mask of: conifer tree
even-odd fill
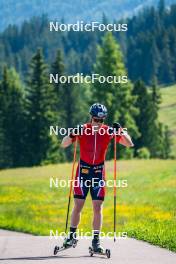
[[[161,83],[172,83],[174,80],[174,73],[173,71],[174,67],[173,62],[173,58],[171,56],[169,45],[169,37],[167,33],[168,32],[165,32],[161,39],[162,50],[161,53],[162,62],[160,66],[159,74]]]
[[[21,82],[19,76],[14,69],[8,69],[5,66],[2,75],[2,80],[0,84],[0,99],[1,103],[0,108],[0,167],[16,167],[25,165],[25,147],[24,138],[25,124],[24,120],[25,112],[24,90]]]
[[[160,158],[164,158],[169,157],[170,147],[170,141],[168,132],[158,120],[158,115],[159,105],[161,101],[161,97],[160,92],[155,80],[153,82],[151,89],[148,89],[143,82],[139,80],[135,84],[133,92],[137,97],[137,102],[136,100],[135,106],[139,109],[139,113],[136,119],[136,123],[139,129],[140,136],[135,143],[136,149],[140,149],[146,147],[150,152],[151,157],[156,158],[156,157]],[[168,145],[168,153],[166,154],[165,152],[166,140]]]
[[[7,114],[9,106],[9,95],[10,85],[7,67],[4,67],[2,75],[2,80],[0,84],[0,103],[1,101],[0,108],[0,168],[5,168],[14,166],[13,165],[13,159],[12,154],[11,147],[8,141],[8,126],[6,118],[7,118]]]
[[[47,70],[47,66],[44,62],[42,51],[39,49],[33,57],[31,62],[28,82],[27,97],[27,104],[28,126],[28,141],[27,139],[28,153],[29,165],[37,165],[48,162],[57,162],[59,158],[58,155],[58,141],[56,137],[49,135],[49,129],[51,125],[53,126],[57,125],[57,121],[58,117],[56,112],[57,96],[53,87],[54,86],[49,84],[49,75]]]
[[[169,156],[170,148],[170,142],[169,135],[167,127],[163,124],[159,122],[158,117],[159,106],[161,102],[161,96],[159,88],[157,85],[156,80],[153,80],[153,82],[149,96],[150,96],[151,100],[151,117],[150,115],[152,130],[153,128],[153,136],[150,141],[149,148],[151,153],[151,157],[166,158],[170,157]],[[167,143],[168,145],[168,151],[166,150],[165,149]]]
[[[167,159],[171,157],[171,148],[172,140],[171,142],[170,132],[168,126],[164,126],[163,139],[163,154],[162,158]]]
[[[164,15],[165,9],[165,0],[159,0],[158,7],[159,15],[162,17]]]
[[[108,111],[108,116],[107,121],[111,126],[117,120],[123,127],[127,127],[132,137],[137,137],[138,131],[135,123],[134,118],[137,112],[134,106],[135,97],[132,94],[132,85],[129,81],[126,83],[118,82],[120,83],[101,83],[97,81],[94,85],[93,90],[93,100],[99,102],[103,104],[107,107]],[[117,79],[122,76],[126,76],[127,74],[124,63],[122,53],[119,46],[111,33],[107,33],[102,40],[102,45],[98,46],[96,62],[94,66],[94,72],[105,77],[110,76],[115,76]],[[123,147],[120,151],[121,156],[124,156],[126,151]],[[111,147],[110,158],[113,152]]]
[[[58,124],[63,125],[63,120],[65,108],[64,101],[63,99],[65,94],[64,93],[64,84],[63,84],[59,82],[57,83],[53,83],[54,88],[57,96],[56,101],[57,101],[56,110],[58,113]],[[62,50],[58,50],[56,56],[56,58],[51,67],[51,72],[54,76],[58,75],[58,79],[61,77],[59,76],[65,75],[65,66],[63,62],[63,57],[61,51]]]
[[[152,113],[151,112],[151,104],[148,92],[147,93],[147,89],[143,82],[140,80],[139,80],[134,84],[133,94],[137,96],[137,101],[136,99],[135,106],[139,109],[139,113],[135,118],[137,126],[138,126],[140,134],[140,137],[136,140],[135,141],[135,148],[138,149],[143,148],[141,147],[146,147],[149,149],[150,140],[153,134],[152,130],[153,128],[150,129],[151,122],[150,119]]]

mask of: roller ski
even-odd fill
[[[63,251],[72,247],[75,248],[77,245],[78,240],[74,238],[70,239],[71,238],[66,238],[64,241],[63,245],[61,247],[57,246],[55,246],[54,251],[54,255],[57,255],[57,253]]]
[[[91,257],[95,254],[96,255],[103,255],[107,257],[108,258],[110,258],[111,254],[110,250],[108,249],[104,250],[106,249],[102,249],[104,248],[100,246],[100,241],[98,240],[93,239],[92,242],[92,247],[89,247],[89,253]]]

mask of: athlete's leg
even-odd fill
[[[81,213],[81,211],[84,205],[87,194],[88,194],[89,188],[87,188],[84,184],[85,178],[83,173],[82,172],[82,163],[81,166],[81,170],[80,168],[80,164],[79,162],[77,169],[74,184],[74,206],[72,211],[71,218],[70,230],[69,234],[64,243],[64,245],[65,247],[73,245],[72,244],[72,243],[76,237],[76,230],[78,225],[80,221]]]
[[[93,200],[93,209],[94,213],[93,220],[93,235],[92,246],[94,251],[99,252],[103,252],[103,248],[100,245],[100,238],[99,240],[100,231],[102,223],[102,209],[103,201],[101,200]]]
[[[84,205],[85,201],[85,199],[82,199],[74,198],[74,206],[72,211],[71,220],[71,227],[75,227],[75,229],[78,225],[80,221],[81,213],[81,211]]]
[[[102,223],[102,209],[103,201],[101,200],[94,200],[92,201],[93,205],[93,230],[98,230],[100,231]]]
[[[70,231],[67,237],[64,242],[64,247],[68,247],[72,246],[73,240],[76,239],[76,233],[77,227],[80,221],[80,219],[81,211],[84,205],[85,201],[85,199],[82,199],[74,198],[74,206],[72,211],[71,220]]]
[[[75,227],[75,229],[78,225],[80,220],[81,211],[84,205],[89,189],[85,184],[89,170],[87,167],[83,167],[86,165],[81,161],[80,162],[78,165],[75,179],[74,184],[74,207],[72,212],[71,221],[71,227]]]
[[[91,197],[92,197],[93,211],[93,235],[92,246],[94,251],[99,252],[103,252],[103,248],[100,245],[100,241],[99,237],[102,224],[102,210],[105,193],[104,178],[104,165],[102,164],[100,165],[94,166],[93,171],[93,178],[92,185],[90,189]]]
[[[99,230],[101,229],[102,221],[102,207],[104,199],[105,194],[104,173],[104,165],[100,165],[96,167],[94,169],[93,167],[93,172],[92,185],[90,189],[91,197],[92,197],[93,211],[93,229],[95,230]],[[98,169],[96,168],[98,167]]]

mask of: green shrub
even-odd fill
[[[137,157],[141,159],[149,159],[150,157],[150,151],[145,147],[138,149],[137,152]]]

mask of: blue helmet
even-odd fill
[[[106,118],[107,114],[107,108],[103,105],[98,103],[96,103],[94,104],[90,107],[89,113],[93,116],[92,117],[102,118]]]

